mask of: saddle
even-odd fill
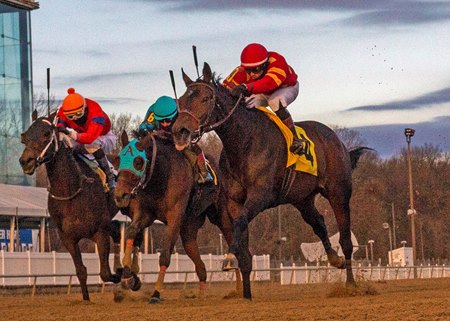
[[[87,164],[90,169],[99,177],[103,188],[106,194],[110,191],[107,181],[107,177],[104,171],[103,171],[95,160],[93,156],[89,154],[83,154],[77,153],[76,156],[77,157],[82,160],[85,164]],[[118,174],[111,168],[113,168],[110,163],[110,167],[113,171],[116,176]]]
[[[316,176],[318,175],[317,170],[317,165],[315,149],[315,145],[313,141],[309,138],[305,130],[299,126],[295,126],[298,138],[299,136],[305,141],[305,145],[304,152],[300,155],[290,152],[290,147],[292,143],[293,139],[293,135],[291,131],[278,117],[275,113],[266,108],[262,107],[257,107],[257,109],[263,112],[269,119],[275,123],[283,135],[284,138],[287,145],[287,161],[286,168],[293,167],[297,171],[304,172]]]

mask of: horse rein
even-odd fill
[[[210,89],[213,95],[211,99],[212,103],[212,107],[211,107],[206,115],[205,121],[203,122],[191,112],[188,110],[179,108],[179,114],[183,113],[188,115],[195,120],[198,125],[198,129],[195,130],[194,133],[195,138],[191,139],[193,144],[197,143],[201,138],[205,132],[208,132],[218,127],[228,120],[234,112],[239,104],[243,96],[241,95],[234,106],[226,116],[222,119],[213,124],[208,124],[210,118],[213,111],[215,107],[220,106],[217,101],[216,96],[216,89],[212,85],[202,82],[195,82],[187,86],[187,88],[197,86],[204,86]]]

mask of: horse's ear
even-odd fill
[[[32,121],[34,122],[37,118],[38,114],[36,109],[34,109],[31,116],[32,116]]]
[[[212,72],[210,67],[208,63],[205,62],[204,64],[203,71],[203,78],[207,83],[211,82],[212,78]]]
[[[118,170],[120,163],[120,158],[119,154],[111,154],[107,156],[110,162],[113,166],[115,170]]]
[[[128,135],[126,131],[124,129],[121,135],[121,139],[122,147],[126,147],[124,146],[128,145],[129,141]]]
[[[194,82],[187,76],[188,75],[184,72],[183,68],[181,69],[182,75],[183,81],[184,81],[186,86],[188,86]]]
[[[54,120],[56,116],[57,112],[53,112],[53,113],[49,115],[49,121],[53,123]]]

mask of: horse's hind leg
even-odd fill
[[[295,205],[300,211],[303,218],[313,229],[314,233],[319,237],[323,245],[329,261],[332,266],[339,268],[343,268],[345,262],[338,256],[336,251],[332,247],[329,239],[328,234],[323,215],[319,213],[314,203],[314,196],[312,196],[300,203]]]
[[[342,248],[345,258],[345,264],[347,280],[346,281],[347,285],[355,286],[355,282],[352,270],[352,260],[353,246],[351,238],[350,211],[350,205],[349,207],[350,198],[346,193],[343,197],[333,196],[329,196],[328,199],[332,208],[337,222],[340,235],[339,242]]]
[[[191,225],[183,225],[181,229],[180,234],[183,244],[186,253],[193,262],[195,266],[196,273],[200,281],[199,286],[199,299],[203,299],[205,294],[206,288],[206,284],[207,274],[204,262],[201,259],[198,244],[196,239],[199,226],[195,226]],[[200,227],[203,223],[201,221]]]
[[[160,303],[161,299],[161,292],[163,288],[164,280],[166,271],[170,264],[171,258],[171,253],[177,239],[179,231],[179,223],[168,222],[163,241],[163,248],[160,255],[159,260],[160,269],[154,291],[149,301],[149,304],[156,304]],[[182,216],[181,212],[176,214],[167,214],[168,217],[171,216],[181,217]]]
[[[77,242],[66,238],[62,233],[60,233],[62,241],[65,247],[66,247],[72,258],[75,266],[76,272],[80,285],[82,293],[83,300],[89,301],[90,300],[88,291],[87,286],[87,270],[83,263],[80,249]]]

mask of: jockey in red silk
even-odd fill
[[[290,150],[295,153],[302,154],[303,146],[303,140],[298,137],[296,133],[293,120],[286,107],[295,100],[299,92],[299,84],[297,80],[298,76],[282,55],[275,52],[269,51],[262,45],[257,43],[253,43],[246,46],[241,53],[241,64],[224,80],[223,84],[230,89],[233,95],[238,96],[242,95],[246,97],[247,105],[250,108],[259,106],[270,107],[287,127],[291,130],[294,136],[294,140]]]
[[[58,121],[57,126],[61,128],[70,128],[74,130],[69,132],[70,138],[74,141],[75,149],[79,150],[83,153],[88,153],[93,155],[101,168],[105,173],[108,181],[108,185],[111,189],[115,187],[115,179],[107,161],[105,153],[110,153],[116,145],[116,138],[111,129],[111,123],[109,118],[97,102],[86,98],[75,92],[75,89],[69,87],[68,93],[57,113]]]

